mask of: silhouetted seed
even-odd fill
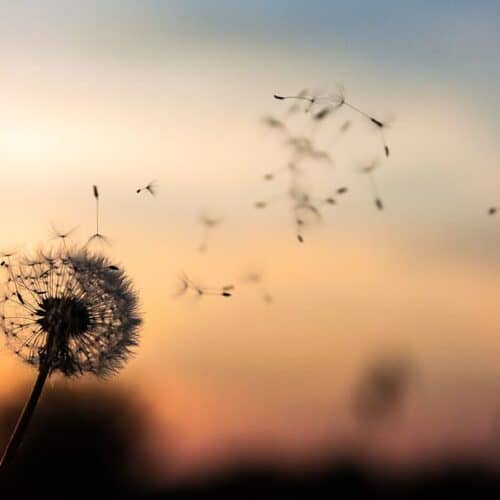
[[[380,121],[372,117],[369,117],[369,118],[372,122],[373,123],[379,127],[379,128],[383,128],[384,126],[384,124]]]
[[[234,285],[226,285],[222,287],[218,288],[207,288],[195,283],[189,278],[184,274],[180,277],[181,281],[181,288],[177,295],[179,296],[184,295],[190,290],[199,297],[207,295],[211,295],[222,296],[228,297],[232,295],[230,291],[234,289]]]
[[[341,132],[345,132],[350,128],[351,124],[351,122],[349,121],[347,121],[343,123],[339,130]]]
[[[266,292],[265,292],[262,297],[265,303],[270,304],[274,302],[272,295]]]
[[[262,201],[259,201],[255,202],[255,207],[259,209],[262,209],[267,207],[267,202]]]
[[[368,119],[382,131],[382,137],[384,148],[385,157],[389,157],[390,152],[383,136],[383,130],[386,126],[383,122],[371,116],[364,111],[347,101],[343,87],[341,86],[338,90],[337,95],[333,96],[320,96],[308,97],[307,95],[287,96],[274,96],[279,99],[301,99],[309,101],[309,105],[306,111],[309,111],[314,104],[319,100],[327,100],[334,104],[334,109],[328,107],[323,109],[315,115],[321,119],[333,110],[338,109],[345,105]],[[343,133],[350,126],[350,122],[345,122],[340,129]]]
[[[257,283],[261,281],[262,277],[262,275],[258,272],[249,272],[244,278],[245,281],[252,283]]]
[[[118,267],[114,265],[110,265],[109,267],[108,265],[108,269],[115,271],[119,271],[119,267]]]
[[[488,215],[493,215],[497,213],[497,207],[490,207],[488,211]]]
[[[304,100],[309,102],[309,106],[305,109],[306,112],[310,111],[311,107],[313,106],[316,101],[316,97],[310,97],[306,95],[301,93],[301,94],[294,96],[283,96],[275,94],[274,93],[274,98],[279,100],[292,99],[300,100]]]
[[[97,185],[93,185],[93,194],[96,201],[96,231],[87,241],[87,245],[96,240],[105,242],[109,244],[108,239],[104,235],[100,233],[99,228],[100,219],[99,218],[99,193]]]
[[[72,234],[77,230],[78,226],[76,226],[69,230],[65,232],[61,231],[58,231],[56,227],[52,224],[52,230],[54,234],[54,236],[63,240],[64,241],[65,240]]]
[[[0,264],[1,267],[5,266],[5,262],[3,259]]]
[[[208,240],[210,231],[221,223],[223,219],[221,218],[213,218],[203,214],[200,218],[200,222],[204,227],[204,231],[201,242],[198,249],[201,253],[206,252],[208,245]]]
[[[299,101],[297,101],[289,107],[288,112],[288,114],[292,114],[295,113],[300,110]],[[308,93],[308,89],[302,89],[297,95],[298,98],[302,98],[306,97]]]
[[[348,188],[346,187],[341,187],[336,190],[337,194],[341,195],[346,193],[348,192]]]
[[[242,281],[250,285],[258,287],[258,291],[259,295],[265,303],[270,304],[272,301],[272,296],[266,288],[262,287],[263,277],[262,273],[255,271],[251,271],[242,277]]]
[[[336,204],[336,200],[334,198],[330,197],[329,197],[325,199],[325,202],[328,204],[332,205]]]
[[[304,241],[303,237],[300,233],[299,235],[298,233],[297,238],[300,243],[303,243]]]
[[[152,181],[145,186],[136,190],[136,193],[139,194],[143,191],[147,191],[148,192],[153,196],[155,196],[157,192],[157,185],[155,181]]]
[[[265,125],[271,128],[278,129],[284,129],[286,128],[285,124],[281,121],[271,116],[267,116],[262,119],[262,120]]]
[[[273,180],[274,178],[274,174],[270,173],[264,175],[264,180],[269,181]]]
[[[20,303],[24,305],[25,303],[23,298],[19,291],[16,292],[16,293],[18,300],[19,298]]]
[[[375,205],[379,210],[383,210],[383,203],[381,198],[378,193],[377,185],[374,178],[373,173],[376,167],[378,167],[378,162],[375,160],[367,165],[361,168],[361,173],[367,174],[370,182],[371,191]]]
[[[87,246],[91,244],[92,242],[96,241],[100,241],[107,244],[108,245],[110,245],[110,242],[108,238],[102,234],[100,233],[94,233],[87,241]]]
[[[325,107],[315,114],[313,117],[315,120],[320,121],[327,117],[333,110],[333,108],[329,107]]]

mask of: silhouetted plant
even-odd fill
[[[5,258],[1,263],[8,276],[1,304],[0,326],[7,340],[7,344],[22,360],[38,369],[38,374],[34,387],[2,459],[0,469],[9,464],[21,443],[36,406],[46,380],[52,373],[59,372],[68,377],[77,376],[89,372],[101,378],[118,371],[131,354],[132,350],[138,343],[138,328],[141,323],[136,292],[124,272],[102,255],[92,254],[86,249],[40,252],[33,258],[21,258],[14,261],[11,256]]]

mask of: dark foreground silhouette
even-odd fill
[[[322,466],[292,473],[255,463],[242,462],[216,475],[181,485],[164,486],[155,490],[147,480],[149,467],[147,458],[140,450],[146,434],[148,424],[146,414],[130,395],[116,390],[102,389],[85,391],[64,389],[49,389],[43,398],[20,454],[8,472],[0,480],[0,499],[46,498],[102,498],[104,494],[111,498],[234,498],[276,498],[283,496],[309,498],[331,498],[342,493],[343,498],[376,496],[380,498],[404,498],[413,495],[461,493],[476,498],[489,492],[500,493],[500,477],[493,467],[489,468],[465,461],[453,464],[443,464],[411,476],[381,475],[362,466],[356,459],[349,458],[326,461]],[[21,399],[0,411],[0,445],[2,449],[22,404]]]
[[[35,498],[41,496],[50,498],[95,497],[99,491],[138,493],[145,490],[143,479],[146,469],[146,461],[139,451],[141,438],[146,430],[145,413],[135,398],[115,389],[98,389],[76,390],[58,387],[47,388],[36,411],[24,441],[13,463],[0,477],[0,499]],[[9,435],[23,406],[28,389],[19,392],[19,398],[0,410],[0,449],[4,449]]]

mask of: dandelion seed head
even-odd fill
[[[48,253],[40,252],[33,258],[27,257],[18,259],[11,263],[8,279],[4,287],[4,297],[0,302],[0,327],[6,337],[8,346],[24,361],[35,366],[48,359],[53,372],[58,371],[67,376],[77,376],[89,372],[97,376],[106,376],[120,369],[132,353],[132,349],[138,344],[138,330],[141,320],[138,310],[138,300],[130,281],[119,267],[109,262],[107,258],[84,249],[78,249],[67,252],[52,251]]]

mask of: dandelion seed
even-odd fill
[[[65,240],[70,236],[77,230],[79,226],[75,226],[67,231],[60,231],[56,228],[54,224],[51,224],[51,228],[53,233],[53,236],[62,240]]]
[[[287,113],[290,115],[291,114],[297,113],[301,109],[300,105],[300,101],[293,103],[288,109]],[[302,89],[297,95],[300,97],[304,97],[308,95],[309,93],[308,89]]]
[[[275,99],[282,100],[287,100],[291,99],[296,100],[302,100],[308,102],[308,106],[306,107],[305,112],[309,112],[310,110],[317,100],[316,97],[310,97],[305,94],[301,94],[293,96],[284,96],[276,94],[272,95]]]
[[[199,297],[207,295],[216,296],[231,297],[233,291],[235,287],[234,285],[226,285],[219,288],[212,288],[203,286],[195,282],[191,279],[184,273],[180,276],[180,289],[176,295],[181,296],[186,295],[189,291],[193,292],[194,296]]]
[[[268,293],[264,293],[263,295],[263,299],[265,303],[270,304],[272,304],[274,301],[274,299],[272,295]]]
[[[100,241],[109,244],[109,240],[107,237],[100,233],[99,226],[100,222],[99,205],[99,191],[97,186],[93,184],[93,194],[96,201],[96,232],[92,235],[91,235],[87,241],[87,246],[91,244],[92,242],[96,241]]]
[[[488,210],[488,215],[491,215],[489,216],[496,214],[498,209],[497,207],[490,207]]]
[[[269,115],[265,116],[262,120],[263,124],[270,128],[279,130],[283,131],[286,130],[286,125],[280,120]]]
[[[203,214],[201,215],[199,220],[203,228],[203,233],[202,240],[198,248],[199,251],[203,253],[207,251],[208,247],[208,241],[210,233],[213,229],[221,224],[223,220],[221,217],[217,218],[208,216]]]
[[[156,196],[157,192],[157,185],[156,181],[152,181],[145,186],[136,190],[136,193],[139,194],[144,191],[145,191],[149,192],[152,196]]]
[[[252,271],[243,276],[242,281],[245,283],[256,287],[259,294],[263,301],[268,304],[272,303],[272,295],[268,291],[263,285],[264,278],[262,272]]]
[[[334,108],[330,107],[326,107],[324,108],[318,112],[313,116],[314,120],[319,121],[320,121],[324,119],[331,114]]]
[[[341,107],[345,106],[349,108],[367,119],[380,130],[385,156],[389,158],[390,151],[383,132],[386,127],[387,129],[387,124],[369,114],[346,100],[345,90],[343,86],[339,85],[336,93],[332,95],[316,96],[312,97],[295,95],[297,96],[290,96],[274,95],[275,98],[280,100],[293,99],[305,100],[309,102],[309,109],[316,103],[320,101],[326,101],[331,102],[334,106],[334,110],[340,109]],[[324,107],[324,110],[320,111],[320,119],[324,118],[322,111],[327,115]]]
[[[345,121],[341,126],[339,129],[340,132],[343,133],[347,131],[351,126],[351,122],[349,121]]]
[[[67,245],[66,240],[77,230],[79,226],[76,226],[67,231],[60,231],[56,228],[54,224],[51,223],[51,227],[53,235],[53,237],[61,240],[64,247],[67,251]]]
[[[251,272],[244,276],[244,281],[251,283],[259,283],[262,279],[262,274],[258,272]]]
[[[378,162],[375,160],[367,165],[361,168],[361,173],[367,174],[370,182],[370,186],[374,203],[378,210],[383,210],[384,206],[383,202],[378,192],[378,188],[373,175],[374,170],[378,167]]]

